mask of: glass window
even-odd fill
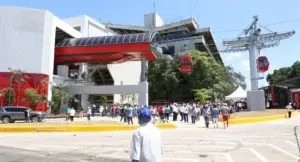
[[[15,108],[5,108],[5,111],[8,112],[15,112],[14,109]]]
[[[85,45],[90,38],[84,38],[86,39],[82,39],[84,40],[80,42],[80,46],[85,46]]]
[[[86,38],[79,38],[81,39],[76,39],[75,46],[80,46],[82,40]]]
[[[114,36],[107,36],[104,42],[104,44],[110,44],[111,40],[113,37]]]
[[[106,38],[106,36],[103,36],[102,38],[101,36],[97,44],[102,45],[103,45]]]
[[[125,37],[125,35],[122,35],[118,38],[117,43],[118,44],[122,44]]]
[[[16,110],[14,111],[19,112],[24,112],[25,110],[25,108],[15,108]]]
[[[88,40],[86,43],[86,45],[91,45],[92,43],[95,39],[95,37],[93,37],[89,39]]]
[[[135,35],[132,35],[129,41],[131,43],[135,43],[137,38],[137,34],[133,34]]]
[[[0,108],[0,112],[4,112],[3,108]]]
[[[137,42],[143,42],[143,38],[144,34],[139,34],[137,40]]]
[[[92,43],[92,45],[97,45],[99,41],[101,38],[102,37],[98,37],[94,39]]]
[[[117,38],[118,40],[119,35],[115,35],[117,36],[113,36],[113,38],[111,40],[110,44],[116,44],[117,42]]]
[[[150,40],[150,33],[145,33],[143,40],[143,42],[149,42]]]
[[[124,39],[123,43],[130,43],[130,37],[133,35],[126,35]]]

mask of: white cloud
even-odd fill
[[[228,64],[229,64],[237,58],[241,57],[242,55],[242,53],[238,52],[234,53],[223,53],[222,56],[224,62]]]
[[[247,65],[249,68],[249,60],[241,60],[242,65],[246,67]]]
[[[233,57],[239,57],[243,54],[239,52],[235,52],[237,53],[231,53],[229,54]]]

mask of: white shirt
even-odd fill
[[[99,111],[101,114],[103,112],[104,108],[103,106],[100,106]]]
[[[151,122],[146,125],[139,128],[133,133],[131,147],[131,153],[130,158],[133,160],[137,160],[140,162],[162,162],[162,148],[161,133]]]
[[[75,111],[74,109],[71,109],[70,114],[70,116],[74,116],[76,112]]]
[[[87,114],[91,115],[92,113],[91,109],[89,108],[87,112]]]
[[[175,105],[173,105],[172,108],[173,108],[173,112],[179,113],[178,112],[178,107]]]

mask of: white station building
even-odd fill
[[[136,60],[123,61],[122,63],[83,62],[79,62],[74,64],[56,64],[55,52],[57,48],[77,38],[82,38],[81,43],[91,37],[91,43],[102,36],[112,36],[116,35],[118,40],[121,35],[128,34],[158,33],[159,37],[154,45],[163,48],[163,54],[167,54],[173,56],[179,52],[195,49],[208,52],[216,61],[222,62],[221,58],[209,28],[200,28],[194,18],[176,22],[169,24],[165,24],[162,18],[157,14],[152,13],[145,15],[145,22],[144,26],[123,25],[108,23],[102,23],[86,15],[68,18],[62,20],[49,11],[45,10],[17,7],[0,6],[0,77],[8,73],[8,68],[19,69],[37,77],[45,76],[49,79],[48,94],[48,100],[51,100],[51,86],[63,85],[68,92],[78,96],[84,109],[91,104],[97,103],[97,100],[92,101],[95,103],[89,103],[89,95],[94,95],[94,98],[100,98],[96,95],[106,95],[109,103],[121,103],[121,94],[128,94],[132,95],[130,102],[141,105],[148,104],[148,84],[145,78],[141,79],[146,67],[146,61]],[[160,54],[159,48],[153,52],[156,57]],[[2,83],[0,89],[6,85]],[[115,39],[111,37],[111,42]],[[80,40],[75,40],[80,43]]]

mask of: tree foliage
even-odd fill
[[[203,103],[209,99],[210,99],[212,95],[212,91],[207,89],[198,89],[193,91],[195,91],[195,100],[199,102]]]
[[[268,74],[266,79],[269,84],[269,85],[273,85],[278,84],[282,82],[290,79],[296,77],[300,77],[300,62],[298,61],[296,61],[293,65],[289,67],[285,67],[275,70],[274,70],[272,74]]]
[[[61,101],[62,102],[70,102],[68,101],[72,100],[73,96],[70,94],[66,92],[65,92],[64,88],[60,85],[61,86],[52,87],[52,99],[49,103],[49,105],[51,108],[51,113],[55,113],[56,114],[60,112]]]
[[[14,103],[16,94],[15,95],[15,90],[12,88],[5,88],[1,90],[1,95],[5,96],[4,97],[5,105],[6,105],[10,106]]]
[[[29,78],[28,76],[23,73],[25,72],[19,69],[13,69],[9,68],[9,70],[11,74],[10,79],[12,84],[16,85],[17,87],[17,106],[18,106],[20,98],[20,90],[23,84],[27,83],[26,82]]]
[[[100,95],[100,104],[103,105],[107,105],[108,101],[106,96],[104,95]]]
[[[224,65],[221,64],[212,59],[209,55],[203,52],[195,51],[190,51],[193,61],[193,68],[191,74],[185,74],[180,71],[180,55],[171,60],[163,58],[157,60],[153,62],[149,62],[148,76],[149,86],[149,95],[150,101],[156,100],[181,101],[190,101],[196,98],[203,98],[198,96],[204,96],[209,95],[209,98],[216,98],[223,99],[227,95],[231,93],[236,89],[238,85],[245,87],[245,77],[241,74],[236,72],[230,67],[225,68]],[[212,93],[203,93],[208,91]],[[204,94],[206,95],[199,95]]]
[[[25,95],[24,94],[24,99],[22,99],[26,102],[28,102],[30,108],[34,110],[36,107],[37,106],[43,104],[47,102],[47,97],[45,97],[45,95],[37,93],[36,89],[32,88],[27,88],[29,89],[26,89],[24,93]]]

